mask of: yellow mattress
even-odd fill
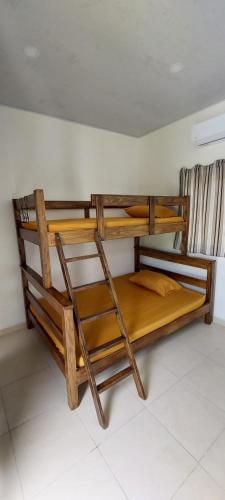
[[[48,232],[56,232],[71,231],[81,229],[96,229],[97,225],[95,218],[78,218],[74,219],[47,220],[47,228]],[[116,227],[124,227],[146,225],[146,227],[149,223],[149,219],[147,218],[118,217],[112,217],[108,218],[105,218],[105,227],[111,228]],[[183,218],[178,216],[167,218],[155,218],[155,223],[159,224],[166,223],[172,223],[183,222]],[[23,228],[33,230],[37,230],[37,225],[36,221],[29,221],[31,222],[21,224]]]
[[[205,295],[186,288],[183,288],[170,294],[166,297],[162,297],[151,291],[137,285],[129,281],[129,275],[124,275],[114,279],[114,281],[123,315],[131,342],[198,308],[204,304],[205,300]],[[87,340],[88,348],[92,349],[118,336],[119,332],[115,315],[110,315],[90,323],[84,324],[84,330]],[[103,286],[96,285],[95,287],[78,292],[76,294],[79,310],[81,317],[93,314],[97,312],[102,311],[112,306],[107,288]],[[54,335],[52,331],[32,306],[32,311],[54,342],[61,353],[64,354],[64,350],[63,346]],[[45,299],[40,300],[43,307],[53,319],[61,330],[61,318],[57,312],[47,303]],[[97,354],[95,358],[96,360],[119,349],[119,346],[114,346],[106,352]],[[81,355],[79,345],[77,345],[77,363],[80,367],[84,366],[83,358]]]

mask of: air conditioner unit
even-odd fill
[[[206,121],[193,125],[192,132],[192,141],[195,146],[202,146],[220,141],[225,140],[225,114],[212,118]]]

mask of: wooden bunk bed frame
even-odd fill
[[[215,260],[186,256],[189,218],[189,197],[162,197],[99,195],[92,195],[91,202],[63,201],[44,201],[43,190],[35,190],[33,194],[24,198],[14,199],[13,203],[17,233],[27,326],[29,328],[35,327],[42,335],[49,347],[54,358],[66,379],[69,408],[74,409],[79,405],[78,391],[79,385],[87,381],[87,375],[85,367],[78,367],[77,363],[74,330],[73,307],[70,301],[60,292],[52,286],[49,247],[55,245],[55,234],[47,232],[46,209],[83,209],[86,217],[90,217],[90,208],[96,208],[97,216],[97,228],[102,239],[129,238],[134,236],[134,269],[137,273],[142,269],[160,270],[141,262],[142,256],[158,259],[162,261],[169,261],[206,270],[206,279],[191,277],[184,274],[159,269],[165,274],[170,276],[179,281],[204,289],[206,294],[206,301],[203,306],[136,340],[132,344],[134,352],[175,331],[202,316],[207,324],[212,323],[214,286],[214,274]],[[104,208],[122,208],[137,204],[149,204],[149,222],[148,233],[145,226],[112,228],[104,228]],[[182,231],[182,253],[163,252],[146,247],[140,246],[140,236],[169,232]],[[154,216],[155,203],[167,206],[182,206],[184,222],[177,223],[168,223],[166,229],[162,223],[156,227]],[[40,246],[42,277],[26,264],[25,240]],[[93,230],[85,229],[61,234],[66,244],[73,244],[93,241]],[[38,293],[62,316],[62,332],[57,326],[30,289],[29,285],[33,286]],[[95,362],[93,368],[95,374],[100,372],[124,357],[124,349],[121,349]],[[32,312],[30,306],[34,306],[38,313],[53,331],[56,338],[60,341],[64,348],[64,357],[58,350],[54,343]],[[38,227],[37,231],[27,230],[22,227],[22,223],[27,216],[27,210],[35,210]],[[86,286],[77,287],[80,291]],[[24,212],[22,218],[20,212]]]

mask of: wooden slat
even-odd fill
[[[46,289],[44,288],[42,284],[42,280],[41,276],[28,266],[27,265],[21,267],[22,272],[23,272],[28,280],[37,290],[42,296],[46,298],[51,305],[61,314],[62,312],[62,308],[64,307],[73,309],[71,304],[66,298],[66,297],[53,287]]]
[[[129,376],[133,373],[133,368],[130,366],[128,366],[128,367],[124,369],[112,376],[107,379],[101,383],[97,385],[97,389],[99,393],[101,393],[108,389],[120,381]]]
[[[154,196],[155,200],[155,204],[166,206],[185,206],[188,202],[188,198],[190,197],[186,196],[181,197],[179,196]]]
[[[148,196],[130,195],[117,195],[105,194],[101,195],[97,194],[92,194],[91,197],[91,201],[92,207],[96,207],[97,196],[102,196],[103,197],[103,201],[104,207],[112,208],[127,207],[133,205],[148,204]]]
[[[70,201],[56,200],[58,201],[50,200],[45,200],[45,206],[46,210],[63,209],[70,210],[79,209],[77,210],[84,209],[88,208],[87,209],[91,207],[91,202],[89,201]]]
[[[97,258],[99,257],[98,254],[88,254],[90,255],[85,255],[77,256],[69,258],[67,258],[65,259],[67,263],[68,263],[84,260],[88,259]]]
[[[40,245],[40,240],[39,235],[37,231],[30,230],[22,228],[19,228],[19,233],[20,237],[24,240],[29,241],[37,245]]]
[[[200,257],[189,256],[176,253],[169,252],[165,252],[163,251],[150,248],[141,246],[139,249],[140,255],[154,258],[162,260],[169,261],[186,265],[199,268],[206,269],[212,264],[213,260],[198,258]]]
[[[97,230],[99,234],[101,239],[103,240],[105,236],[105,230],[104,211],[104,200],[102,195],[96,195],[96,214],[97,226]]]
[[[52,283],[51,276],[51,270],[49,250],[48,241],[48,235],[46,217],[45,210],[45,206],[44,195],[43,190],[39,189],[34,191],[35,200],[36,208],[36,215],[38,231],[40,239],[40,253],[41,263],[43,282],[43,287],[47,288],[51,287]]]
[[[29,318],[34,327],[35,327],[42,336],[44,340],[48,346],[53,356],[64,376],[65,376],[65,363],[64,358],[58,350],[54,343],[49,336],[37,319],[32,313],[31,311],[28,311]]]
[[[202,279],[193,277],[178,273],[166,270],[152,266],[149,266],[145,264],[141,263],[140,266],[141,269],[148,269],[157,272],[162,273],[168,276],[177,281],[179,281],[183,283],[186,283],[199,288],[206,289],[207,287],[207,281]]]
[[[75,409],[78,405],[78,389],[76,377],[76,351],[74,330],[74,326],[73,311],[68,309],[63,309],[63,316],[62,320],[63,336],[65,349],[64,353],[65,361],[65,367],[67,390],[67,394],[68,402],[70,409]]]
[[[151,196],[149,198],[149,235],[154,234],[155,230],[155,205],[154,198],[155,197]]]
[[[42,317],[44,321],[48,324],[49,327],[53,332],[55,336],[60,342],[63,346],[63,335],[59,328],[58,327],[54,322],[51,317],[43,308],[38,300],[32,293],[32,292],[27,289],[26,288],[25,292],[28,299],[30,303],[34,308],[36,310],[38,315]]]
[[[156,223],[154,226],[154,233],[152,234],[160,234],[173,233],[182,231],[186,231],[186,222],[181,222],[174,222]]]
[[[107,281],[105,280],[100,280],[102,281],[98,281],[91,283],[87,284],[74,287],[71,289],[75,292],[82,291],[88,288],[93,288],[91,287],[106,285],[107,283]]]
[[[121,345],[122,343],[124,347],[124,340],[122,337],[118,337],[99,346],[90,350],[89,351],[89,356],[95,356],[95,355],[108,350],[109,349],[115,346]]]
[[[80,319],[81,323],[86,323],[97,320],[97,319],[102,318],[106,316],[117,312],[117,309],[114,307],[101,312],[97,313],[96,314],[87,316]]]
[[[21,210],[21,207],[24,203],[25,204],[27,209],[35,209],[36,206],[34,193],[31,194],[20,198],[18,198],[13,200],[15,204],[15,206],[17,210]]]

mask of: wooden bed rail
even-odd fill
[[[155,209],[156,205],[170,206],[182,208],[182,214],[185,224],[185,229],[182,233],[182,243],[181,245],[182,253],[186,254],[187,252],[188,237],[190,202],[190,197],[188,196],[181,197],[177,196],[149,196],[127,195],[117,195],[95,194],[91,194],[91,206],[96,209],[97,228],[101,238],[103,241],[105,237],[104,208],[126,208],[130,206],[148,205],[149,209],[148,211],[149,215],[149,235],[155,234]]]
[[[43,329],[34,315],[30,307],[30,305],[34,307],[39,316],[41,316],[45,323],[54,334],[56,338],[60,341],[64,348],[64,357],[58,352],[53,343],[46,333],[44,334],[45,340],[48,344],[55,359],[60,368],[63,372],[66,378],[67,388],[68,402],[71,409],[77,408],[78,402],[78,389],[76,377],[76,350],[74,330],[73,307],[71,303],[66,297],[53,287],[47,289],[42,286],[42,277],[27,265],[25,266],[21,266],[21,270],[27,282],[27,286],[24,290],[28,308],[27,314],[30,321],[41,333],[43,333]],[[36,289],[41,296],[47,300],[52,307],[57,311],[62,319],[62,331],[57,325],[41,305],[39,301],[29,289],[29,283]]]
[[[171,252],[163,251],[142,246],[139,245],[139,238],[135,238],[134,254],[135,260],[135,271],[137,272],[144,269],[148,269],[163,273],[176,280],[206,290],[206,303],[210,303],[210,311],[205,316],[205,322],[209,324],[212,322],[214,299],[215,275],[215,271],[216,259],[207,259],[194,256],[190,256]],[[159,269],[153,265],[148,265],[141,262],[141,256],[143,256],[165,261],[201,269],[206,270],[206,277],[204,278],[193,277],[183,273],[164,269]]]

